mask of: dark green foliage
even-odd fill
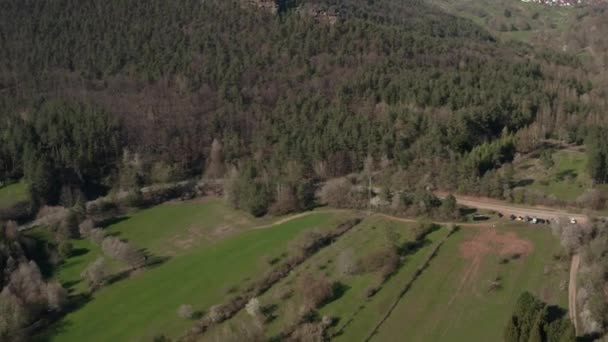
[[[456,198],[451,194],[450,194],[442,201],[441,208],[441,214],[444,218],[451,219],[458,219],[460,216],[460,212],[458,207],[457,204]]]
[[[540,154],[540,160],[545,169],[548,169],[554,166],[554,161],[552,157],[552,151],[547,149],[543,149]]]
[[[586,141],[588,160],[588,169],[592,178],[599,183],[608,183],[608,129],[596,127],[590,130]]]
[[[513,158],[515,152],[515,148],[513,142],[513,138],[509,136],[505,136],[500,139],[490,143],[483,144],[473,149],[466,157],[464,166],[468,169],[481,176],[485,174],[486,172],[495,168],[506,162],[510,162]]]
[[[574,328],[564,310],[554,306],[549,306],[536,298],[528,292],[524,292],[519,298],[514,311],[505,329],[504,337],[506,342],[532,342],[575,341]]]
[[[316,204],[315,201],[315,194],[316,186],[312,180],[306,180],[301,182],[298,186],[297,191],[297,197],[299,206],[301,210],[310,210],[314,208]]]
[[[56,203],[61,200],[66,206],[72,206],[81,198],[80,191],[94,191],[115,166],[115,161],[119,153],[119,127],[117,121],[96,106],[86,105],[78,103],[58,101],[45,103],[33,113],[31,119],[25,122],[26,134],[20,137],[24,144],[23,163],[24,175],[30,185],[30,190],[35,201]]]
[[[263,216],[267,211],[272,199],[268,183],[263,181],[258,174],[258,170],[253,164],[249,163],[243,167],[239,174],[237,179],[234,180],[230,187],[230,202],[234,207],[245,210],[256,216]]]

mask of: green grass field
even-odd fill
[[[558,35],[568,28],[570,17],[576,12],[569,8],[544,6],[540,4],[506,0],[426,0],[431,4],[435,5],[452,14],[468,19],[487,29],[499,38],[529,43],[533,43],[537,37],[549,34]]]
[[[18,182],[0,188],[0,209],[8,208],[20,202],[27,201],[28,199],[28,195],[27,186],[22,182]]]
[[[401,267],[382,287],[376,295],[368,299],[365,294],[370,286],[377,284],[378,274],[361,272],[353,275],[341,275],[338,270],[339,255],[346,250],[351,249],[356,257],[359,258],[389,243],[401,243],[412,240],[411,224],[400,222],[377,216],[373,216],[366,219],[333,244],[317,253],[301,265],[297,269],[259,298],[261,305],[275,307],[273,314],[278,317],[265,326],[266,335],[270,338],[277,335],[289,325],[294,315],[293,310],[301,306],[302,300],[296,288],[297,280],[304,274],[309,273],[316,277],[324,274],[332,281],[341,283],[343,292],[335,299],[319,309],[319,314],[329,316],[339,321],[330,333],[335,335],[331,340],[342,341],[360,340],[369,333],[378,320],[398,295],[404,283],[411,279],[416,269],[422,262],[434,245],[448,233],[446,229],[437,230],[429,235],[425,245],[415,253],[406,256]],[[203,340],[208,341],[222,340],[222,333],[227,329],[232,329],[250,318],[244,311],[233,319],[209,332]],[[284,293],[294,291],[290,298],[281,298]]]
[[[567,150],[559,150],[551,154],[555,164],[548,169],[544,167],[538,159],[528,159],[516,167],[516,177],[523,182],[529,190],[555,197],[557,199],[565,201],[574,201],[588,189],[592,186],[591,180],[586,170],[587,160],[587,156],[582,152]]]
[[[267,218],[257,219],[247,213],[230,209],[222,200],[212,199],[213,200],[168,203],[139,211],[124,217],[117,223],[107,228],[108,233],[116,235],[122,239],[126,239],[133,242],[137,247],[144,248],[154,255],[171,255],[183,253],[192,248],[238,232],[244,228],[250,228],[257,225],[269,224],[273,220]]]
[[[56,326],[49,340],[60,341],[148,341],[158,334],[177,336],[193,325],[193,321],[177,317],[177,308],[183,304],[192,304],[195,310],[202,311],[225,300],[230,288],[242,286],[249,280],[253,280],[269,265],[263,261],[264,256],[276,256],[286,251],[288,243],[301,232],[307,229],[333,227],[341,214],[314,213],[273,227],[218,237],[216,241],[203,241],[181,251],[162,264],[110,285],[96,292],[92,300],[76,311],[72,312]],[[163,243],[170,244],[174,235],[187,233],[189,224],[198,224],[209,229],[221,227],[226,223],[243,222],[239,218],[240,213],[231,212],[218,201],[205,203],[168,204],[142,211],[107,229],[123,238],[132,239],[136,245],[157,252],[172,250],[163,248]],[[86,260],[70,260],[59,273],[63,280],[73,279],[85,265]],[[181,215],[189,216],[175,221],[163,219],[164,215]]]
[[[499,264],[499,256],[491,250],[480,256],[479,263],[460,257],[462,245],[481,232],[475,228],[463,228],[447,240],[430,266],[418,279],[410,290],[401,300],[398,306],[373,339],[375,341],[501,341],[503,330],[519,295],[524,291],[528,290],[547,302],[567,308],[567,291],[559,286],[568,280],[568,262],[556,262],[552,256],[560,251],[559,244],[548,230],[508,224],[498,228],[499,235],[509,232],[516,233],[517,239],[527,240],[533,244],[533,251],[528,255],[511,261],[507,264]],[[497,277],[501,277],[502,289],[490,291],[489,284]],[[493,246],[492,250],[500,250],[500,247]]]

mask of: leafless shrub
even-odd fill
[[[353,275],[359,272],[360,268],[359,262],[355,255],[354,251],[351,247],[340,252],[337,262],[338,273],[342,275]]]
[[[123,241],[115,237],[106,237],[102,243],[102,249],[105,254],[125,262],[133,268],[135,268],[143,266],[145,262],[145,256],[131,244]]]
[[[361,262],[363,270],[367,272],[375,272],[379,271],[382,279],[383,280],[387,279],[388,277],[396,271],[399,265],[399,256],[396,250],[393,246],[386,246],[371,253],[367,255],[363,258]]]
[[[260,313],[260,303],[258,299],[259,298],[253,297],[255,298],[250,299],[245,308],[246,312],[251,316],[253,317],[257,317]]]
[[[22,328],[29,323],[29,314],[26,308],[22,304],[21,300],[10,291],[8,287],[5,287],[0,294],[0,339],[6,339],[8,342],[11,338],[17,340],[22,339]]]
[[[105,232],[100,228],[93,228],[90,233],[90,237],[93,242],[98,245],[101,245],[105,237]]]
[[[333,283],[324,275],[322,275],[318,278],[314,278],[310,273],[306,273],[298,279],[297,287],[299,294],[300,292],[308,305],[313,308],[316,308],[328,301],[333,296],[334,292]]]
[[[304,323],[297,327],[289,337],[286,341],[301,342],[320,342],[325,341],[325,328],[322,324],[318,323]]]
[[[320,191],[319,195],[321,202],[333,207],[337,208],[341,208],[350,207],[352,198],[351,194],[352,188],[352,184],[345,178],[338,178],[336,179],[328,180],[323,186]]]
[[[600,191],[595,189],[588,190],[577,198],[576,202],[581,206],[589,209],[600,210],[604,208],[605,201]]]
[[[46,287],[39,269],[35,262],[31,261],[27,263],[23,262],[18,265],[17,269],[10,274],[8,286],[12,293],[19,297],[23,304],[26,305],[31,312],[39,312],[45,308],[46,308],[48,303],[46,291]]]
[[[49,309],[56,311],[60,311],[64,308],[67,303],[68,295],[67,291],[56,281],[46,284],[46,293],[48,304]]]
[[[284,215],[297,210],[298,208],[298,201],[294,190],[292,187],[285,185],[278,185],[276,191],[276,198],[274,203],[270,206],[269,210],[269,214],[274,215]]]
[[[91,232],[95,227],[94,223],[92,219],[86,219],[81,223],[80,223],[78,227],[80,236],[83,237],[89,237],[91,233]]]
[[[177,312],[178,316],[182,318],[189,319],[193,317],[194,312],[192,306],[187,304],[182,304],[184,305],[180,305]]]
[[[87,282],[91,290],[94,290],[102,286],[106,276],[106,266],[104,257],[99,257],[84,270],[81,275]]]

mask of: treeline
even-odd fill
[[[576,335],[573,326],[564,310],[558,307],[549,305],[536,298],[528,292],[524,292],[518,299],[515,310],[508,323],[505,329],[504,338],[505,342],[516,342],[527,341],[542,342],[546,341],[565,342],[571,342],[576,341]]]
[[[454,191],[462,184],[476,184],[516,153],[533,149],[542,138],[553,137],[582,143],[586,136],[586,120],[601,106],[589,95],[594,88],[584,80],[585,71],[571,55],[541,53],[523,45],[507,45],[495,42],[489,34],[468,21],[451,16],[420,1],[322,1],[298,2],[334,12],[339,17],[335,24],[321,23],[296,8],[274,15],[236,1],[182,1],[178,4],[157,0],[145,4],[130,0],[94,1],[9,1],[3,2],[0,17],[0,140],[0,170],[4,179],[26,177],[40,202],[72,204],[79,197],[91,198],[111,188],[128,189],[148,183],[172,181],[208,174],[222,178],[227,170],[236,169],[240,177],[255,177],[256,189],[248,189],[234,205],[265,213],[279,197],[305,196],[307,181],[342,176],[362,169],[367,158],[386,162],[420,180],[426,175],[441,173],[438,177],[426,177],[425,182]],[[288,177],[295,164],[301,177],[297,182]],[[46,126],[55,128],[64,141],[48,135]],[[258,197],[264,208],[253,208],[250,197]],[[213,142],[222,149],[213,162]],[[46,185],[44,179],[60,180]],[[207,172],[211,164],[217,171]]]
[[[0,341],[25,341],[32,330],[28,329],[33,323],[45,320],[51,320],[65,310],[68,303],[68,293],[57,280],[46,279],[37,262],[43,265],[49,262],[45,254],[48,250],[30,238],[20,235],[15,224],[10,222],[5,224],[0,221]]]

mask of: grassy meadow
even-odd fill
[[[574,201],[588,189],[593,185],[586,169],[587,161],[587,157],[584,152],[569,150],[559,150],[552,152],[553,166],[548,167],[544,166],[540,160],[535,158],[527,159],[516,166],[516,176],[520,183],[529,190],[551,196],[559,200],[568,201]]]
[[[390,317],[371,341],[501,341],[504,328],[520,293],[527,290],[549,303],[567,307],[567,289],[563,285],[567,284],[569,260],[557,261],[552,257],[561,251],[559,244],[547,228],[533,228],[529,225],[508,224],[498,226],[496,236],[486,233],[487,228],[481,229],[467,227],[460,230],[448,239],[430,265],[421,275],[402,299]],[[500,251],[508,250],[510,244],[524,246],[529,251],[502,265]],[[469,251],[467,256],[463,258],[463,249],[479,248],[479,251]],[[492,287],[498,278],[499,288]],[[484,244],[491,249],[484,250]]]
[[[20,202],[28,201],[28,194],[27,185],[22,182],[15,183],[0,187],[0,209],[8,208]]]
[[[276,257],[287,251],[288,243],[305,230],[333,228],[343,215],[327,212],[312,213],[283,223],[261,229],[243,230],[237,234],[212,235],[214,231],[219,230],[224,233],[227,224],[235,224],[228,227],[255,227],[267,224],[267,220],[256,220],[238,212],[230,211],[219,199],[206,202],[192,202],[163,205],[134,213],[127,218],[107,228],[108,232],[133,241],[135,245],[154,253],[179,251],[179,253],[165,253],[167,261],[109,285],[94,293],[93,297],[80,308],[69,314],[54,327],[53,331],[41,339],[56,341],[148,341],[160,334],[175,337],[184,332],[192,325],[194,321],[178,317],[177,310],[181,304],[190,304],[197,311],[202,312],[226,299],[230,292],[246,285],[248,281],[254,280],[270,266],[264,261],[269,257]],[[86,253],[71,258],[58,270],[58,277],[78,289],[83,285],[78,282],[78,276],[90,261],[94,260],[99,253],[98,247],[89,245],[87,241],[77,242],[76,248],[87,249]],[[173,246],[175,236],[187,233],[193,226],[209,232],[209,237],[202,237],[194,244]],[[184,215],[174,222],[167,219],[165,215]]]

